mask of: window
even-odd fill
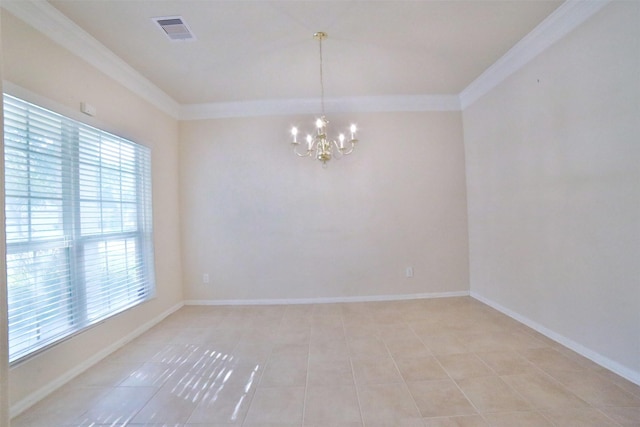
[[[147,148],[10,96],[4,95],[6,231],[9,340],[9,357],[13,362],[119,312],[150,298],[154,291],[153,239],[152,228],[150,152]]]

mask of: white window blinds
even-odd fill
[[[147,148],[4,94],[6,231],[10,361],[15,361],[89,326],[94,323],[150,298],[154,291],[153,239],[152,232],[150,152]]]

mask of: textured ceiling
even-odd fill
[[[51,4],[165,92],[180,104],[307,98],[318,97],[320,92],[318,46],[312,36],[315,31],[326,31],[329,36],[323,44],[326,97],[449,94],[458,94],[560,5],[561,1],[534,0],[490,1],[292,1],[90,0],[49,0]],[[177,42],[169,40],[150,18],[181,15],[196,36],[197,41]]]

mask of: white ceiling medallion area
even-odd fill
[[[81,57],[124,86],[176,119],[191,120],[214,118],[316,113],[318,99],[267,100],[198,104],[179,104],[146,78],[46,1],[2,1],[1,6],[70,51]],[[369,96],[326,99],[326,111],[332,113],[351,112],[458,111],[465,109],[505,79],[601,9],[612,0],[567,0],[505,54],[470,84],[459,94],[396,96]]]

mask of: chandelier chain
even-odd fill
[[[321,106],[322,114],[324,117],[325,113],[324,88],[323,75],[323,63],[322,42],[323,37],[322,35],[318,38],[319,40],[319,45],[320,67],[320,73],[321,95]]]

